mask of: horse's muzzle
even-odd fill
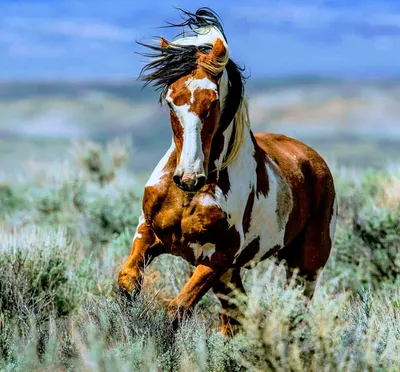
[[[183,176],[175,175],[173,176],[173,180],[177,187],[186,192],[196,192],[198,191],[206,184],[207,178],[204,174],[197,175],[193,174],[183,174]]]

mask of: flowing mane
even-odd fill
[[[140,53],[151,60],[142,68],[138,79],[145,82],[145,86],[150,84],[160,90],[160,104],[164,100],[169,86],[182,77],[191,74],[199,65],[215,76],[222,76],[225,69],[228,76],[228,92],[226,96],[220,121],[220,127],[223,132],[233,120],[233,136],[228,153],[219,169],[226,168],[236,159],[243,144],[245,132],[250,125],[246,100],[244,96],[244,87],[245,79],[242,73],[244,69],[236,64],[229,56],[228,51],[223,58],[214,58],[210,61],[202,57],[209,54],[215,41],[219,38],[227,48],[227,40],[221,23],[217,14],[208,8],[200,8],[195,14],[181,9],[183,22],[178,24],[170,23],[165,27],[182,27],[187,29],[180,33],[178,38],[171,42],[167,42],[163,37],[159,38],[160,42],[154,45],[138,42],[141,46],[148,48],[150,52]]]

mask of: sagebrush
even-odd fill
[[[333,253],[323,273],[314,299],[310,302],[303,296],[301,286],[285,285],[284,263],[269,260],[244,273],[248,298],[236,297],[245,315],[242,330],[234,339],[227,339],[218,334],[218,301],[210,294],[204,297],[191,317],[185,318],[177,332],[173,331],[164,311],[164,303],[176,295],[191,273],[191,268],[181,259],[163,255],[147,268],[144,293],[133,302],[122,301],[115,289],[116,272],[129,251],[141,207],[142,182],[125,168],[129,147],[121,140],[104,146],[93,143],[80,143],[72,148],[70,157],[64,163],[33,170],[19,179],[1,180],[0,188],[0,370],[21,371],[46,369],[92,371],[124,370],[238,371],[251,370],[284,371],[361,370],[400,371],[400,167],[389,166],[384,170],[365,170],[333,169],[339,198],[339,217]]]

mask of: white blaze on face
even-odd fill
[[[199,79],[190,78],[185,84],[191,93],[190,104],[180,105],[181,106],[175,105],[171,96],[172,91],[170,89],[167,94],[166,99],[172,107],[183,129],[183,146],[179,163],[177,167],[177,174],[189,173],[193,174],[203,174],[204,170],[203,166],[204,162],[204,154],[203,154],[201,137],[202,123],[199,117],[194,113],[190,111],[191,106],[194,102],[194,92],[198,89],[202,90],[203,89],[214,90],[218,99],[217,85],[207,78]]]

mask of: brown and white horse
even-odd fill
[[[175,319],[181,317],[184,312],[194,307],[210,288],[222,299],[222,332],[229,335],[236,320],[227,315],[235,308],[227,299],[233,288],[244,291],[240,274],[241,268],[250,266],[275,254],[286,261],[289,275],[296,267],[306,280],[306,292],[312,296],[318,272],[327,262],[331,249],[336,220],[335,190],[332,176],[326,163],[313,149],[298,141],[282,135],[266,133],[251,133],[241,71],[230,58],[227,41],[217,16],[209,8],[201,8],[195,14],[184,11],[185,21],[180,25],[190,28],[189,34],[172,42],[161,38],[160,45],[144,45],[152,50],[147,56],[154,57],[142,71],[141,79],[162,89],[161,99],[166,101],[170,109],[170,119],[173,133],[171,146],[153,172],[145,187],[142,211],[130,255],[120,271],[118,281],[122,290],[127,292],[140,291],[144,266],[160,254],[167,253],[180,256],[196,267],[193,275],[176,298],[169,303],[168,312]]]

